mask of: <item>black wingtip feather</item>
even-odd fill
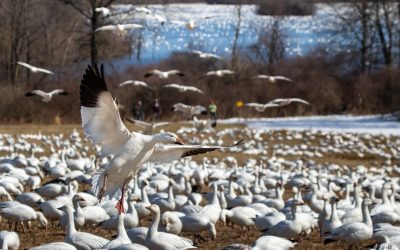
[[[100,67],[100,72],[97,64],[94,64],[93,68],[89,64],[82,78],[80,88],[80,98],[81,106],[88,107],[97,107],[97,102],[98,96],[103,92],[108,90],[105,81],[104,76],[104,72],[103,63]]]
[[[242,144],[244,140],[242,139],[240,140],[231,146],[232,147],[238,146],[238,145]]]
[[[29,97],[32,96],[36,95],[31,92],[27,92],[25,95],[25,96]]]

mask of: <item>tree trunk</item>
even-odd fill
[[[98,22],[97,16],[98,18],[97,13],[95,10],[95,6],[94,4],[92,9],[91,24],[91,32],[90,37],[91,35],[90,41],[90,45],[91,65],[94,66],[97,62],[98,58],[96,38],[96,34],[95,30],[97,29],[97,20]]]

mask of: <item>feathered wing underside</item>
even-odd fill
[[[202,145],[166,145],[160,144],[156,145],[153,153],[148,161],[153,162],[168,162],[182,158],[206,153],[211,152],[217,150],[228,149],[226,148],[234,147],[242,143],[242,139],[240,141],[230,146],[224,146]]]
[[[96,64],[93,68],[89,66],[85,73],[81,82],[80,92],[81,110],[82,126],[86,135],[94,142],[102,146],[102,152],[105,154],[116,154],[125,143],[130,139],[131,135],[121,120],[117,105],[107,88],[104,78],[103,67],[101,67],[101,72],[98,69]]]

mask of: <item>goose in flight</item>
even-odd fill
[[[154,129],[161,126],[165,126],[171,124],[168,122],[160,122],[154,123],[156,122],[149,123],[134,119],[129,117],[130,118],[127,118],[128,121],[136,125],[144,130],[144,134],[153,134]]]
[[[193,53],[198,55],[200,58],[204,58],[208,59],[211,58],[218,59],[222,59],[222,57],[215,54],[202,52],[203,51],[194,50]]]
[[[51,101],[54,95],[66,95],[70,94],[66,91],[62,89],[56,89],[50,92],[45,92],[41,90],[33,90],[31,91],[26,93],[25,96],[29,97],[32,96],[39,96],[42,98],[41,101],[47,103]]]
[[[198,23],[199,21],[209,19],[215,17],[213,16],[204,16],[206,17],[201,17],[199,18],[186,21],[172,21],[170,22],[179,25],[184,25],[187,29],[192,30],[198,26]]]
[[[80,92],[82,126],[85,133],[94,143],[99,144],[102,148],[102,154],[107,155],[113,155],[113,157],[105,168],[97,171],[92,179],[92,191],[100,197],[106,195],[110,197],[116,196],[121,189],[121,197],[117,204],[117,208],[120,213],[124,213],[124,201],[125,187],[137,173],[140,167],[152,157],[155,158],[160,153],[155,150],[156,145],[161,143],[168,144],[176,144],[183,145],[182,141],[176,134],[168,132],[151,135],[146,135],[136,132],[128,130],[122,122],[116,103],[108,89],[104,77],[103,65],[99,68],[95,64],[94,67],[88,66],[81,81]],[[197,152],[203,148],[208,149],[203,153],[219,149],[220,147],[202,145],[194,151],[190,150],[179,157],[189,156]]]
[[[204,75],[199,78],[203,78],[207,76],[213,76],[222,77],[226,75],[231,75],[235,73],[236,72],[226,69],[223,70],[211,71],[208,72]]]
[[[140,86],[145,87],[149,89],[154,89],[151,87],[146,83],[142,81],[132,80],[128,80],[126,81],[125,81],[119,84],[119,87],[128,86],[126,85],[131,85],[139,87]]]
[[[264,112],[266,108],[267,109],[270,108],[279,107],[279,105],[278,104],[270,103],[263,104],[257,103],[248,103],[244,105],[247,107],[251,107],[255,109],[256,111],[260,112]]]
[[[207,109],[204,107],[200,105],[193,106],[184,104],[182,103],[177,103],[173,105],[172,110],[175,112],[179,112],[183,113],[184,117],[188,119],[189,118],[193,117],[195,115],[207,114]]]
[[[109,9],[105,7],[98,7],[94,9],[96,10],[95,11],[100,13],[104,16],[106,16],[110,15],[111,12],[110,9]]]
[[[265,79],[272,83],[274,83],[278,81],[281,81],[292,82],[292,80],[286,77],[282,76],[278,76],[262,75],[257,75],[252,78],[254,79]]]
[[[46,69],[33,66],[23,62],[18,61],[17,64],[18,64],[29,69],[31,72],[36,73],[41,72],[47,74],[54,74],[54,73]]]
[[[145,7],[136,7],[133,9],[137,12],[142,12],[148,14],[152,14],[152,11],[149,9]]]
[[[145,74],[144,77],[147,78],[154,75],[159,77],[161,79],[168,79],[170,75],[186,76],[183,73],[177,70],[163,71],[162,71],[155,69],[156,70],[152,70]]]
[[[176,84],[168,84],[162,87],[167,88],[173,88],[179,90],[179,92],[185,92],[190,91],[199,93],[203,94],[204,92],[201,90],[197,88],[192,86],[188,86]]]
[[[273,100],[268,103],[273,104],[275,104],[279,106],[280,107],[286,106],[294,102],[301,103],[306,105],[310,105],[310,103],[302,99],[298,98],[280,98]]]
[[[143,28],[143,26],[138,24],[117,24],[115,25],[109,25],[103,26],[95,30],[95,32],[102,31],[117,31],[123,33],[130,29],[139,29]]]

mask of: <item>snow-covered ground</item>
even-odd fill
[[[252,118],[248,119],[240,118],[232,118],[218,121],[221,123],[243,123],[252,128],[278,130],[284,129],[291,130],[314,130],[336,132],[368,133],[373,134],[400,135],[400,123],[391,115],[354,116],[350,115],[332,115],[328,116],[319,116],[299,117],[277,118]]]

